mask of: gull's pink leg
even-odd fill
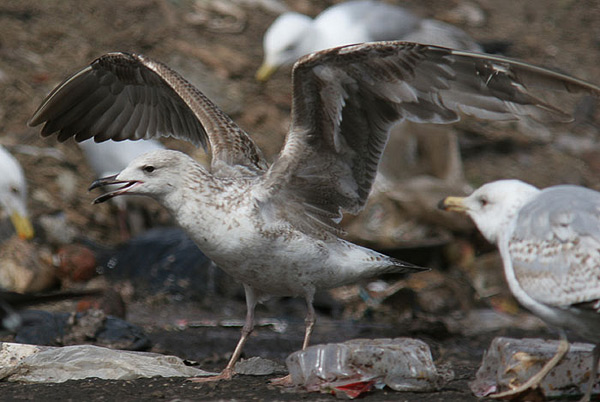
[[[313,328],[316,320],[315,310],[313,305],[314,291],[313,293],[306,295],[307,310],[307,314],[305,320],[305,334],[303,343],[302,350],[306,349],[308,347]],[[292,384],[291,376],[289,374],[283,377],[273,379],[269,382],[273,385],[286,386],[291,386]]]
[[[247,339],[254,329],[254,312],[257,302],[257,298],[255,292],[251,287],[244,285],[245,292],[246,296],[247,312],[245,323],[242,329],[241,337],[232,355],[232,356],[224,370],[218,376],[202,377],[196,377],[190,378],[187,380],[194,382],[209,382],[223,380],[230,380],[234,374],[234,367],[240,356]]]

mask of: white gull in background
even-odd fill
[[[582,187],[569,185],[555,186],[540,190],[526,183],[516,180],[501,180],[484,185],[467,197],[448,197],[439,204],[443,209],[465,213],[470,216],[486,239],[498,247],[502,258],[506,278],[510,289],[519,302],[533,313],[551,325],[560,328],[561,340],[557,353],[538,373],[525,383],[512,390],[493,395],[499,398],[518,394],[530,388],[535,388],[568,351],[569,345],[564,329],[572,330],[595,345],[587,391],[582,401],[589,401],[593,387],[597,379],[598,361],[600,357],[600,193]]]
[[[135,158],[145,153],[156,150],[165,149],[164,145],[153,139],[136,141],[126,140],[118,142],[113,141],[95,142],[92,138],[78,143],[79,147],[83,150],[87,161],[97,177],[104,177],[118,173],[128,165]]]
[[[396,40],[442,46],[456,49],[480,52],[481,48],[467,33],[452,25],[432,19],[422,19],[404,8],[378,1],[369,1],[360,0],[345,2],[331,6],[314,18],[295,12],[287,12],[280,15],[267,30],[263,38],[264,60],[256,75],[257,80],[266,81],[280,66],[291,65],[302,56],[317,51],[340,46],[366,42]]]
[[[14,156],[9,153],[7,149],[0,145],[0,206],[5,214],[9,216],[19,237],[26,239],[32,238],[34,234],[33,228],[29,219],[27,208],[27,185],[24,173],[20,164]]]
[[[141,55],[114,52],[101,57],[57,86],[44,100],[28,124],[33,126],[45,123],[41,131],[43,137],[55,134],[60,142],[72,137],[80,141],[93,137],[97,140],[149,138],[170,135],[210,148],[212,157],[208,170],[183,153],[165,150],[140,156],[118,175],[94,182],[93,187],[109,184],[122,184],[121,188],[99,197],[97,203],[124,194],[151,196],[166,208],[209,258],[244,285],[248,311],[240,340],[223,373],[209,380],[232,378],[234,365],[254,325],[255,304],[268,296],[303,296],[308,309],[303,347],[308,345],[315,318],[312,302],[316,290],[335,287],[386,272],[416,272],[418,268],[341,239],[338,224],[344,212],[359,213],[368,198],[390,127],[400,120],[447,123],[460,119],[460,112],[487,119],[534,119],[545,122],[569,122],[573,117],[562,109],[566,98],[600,94],[600,88],[577,79],[504,58],[402,42],[380,42],[326,50],[302,58],[293,68],[293,99],[291,125],[279,156],[270,166],[252,139],[213,103],[176,72],[165,65]]]
[[[89,165],[94,172],[96,178],[101,178],[117,174],[126,167],[135,158],[145,153],[166,148],[159,141],[152,139],[135,141],[127,140],[117,142],[113,141],[95,142],[92,138],[78,143],[79,147],[83,150],[84,154]],[[142,230],[143,226],[143,217],[134,217],[135,213],[128,206],[127,198],[117,198],[113,200],[118,210],[119,218],[118,220],[122,238],[126,239]]]

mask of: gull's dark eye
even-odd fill
[[[296,43],[292,43],[288,45],[282,50],[285,52],[290,52],[294,50],[299,45]]]
[[[14,195],[18,195],[20,192],[18,188],[14,186],[13,185],[10,189],[11,193],[16,194]]]
[[[143,171],[147,173],[151,173],[155,170],[154,166],[150,165],[147,165],[143,167]]]
[[[484,207],[489,204],[489,203],[488,199],[484,197],[480,197],[479,200],[480,205],[483,207]]]

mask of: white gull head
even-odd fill
[[[22,167],[19,163],[4,147],[0,146],[0,169],[3,173],[0,177],[0,206],[10,215],[17,213],[23,216],[27,216],[26,201],[27,193],[27,189],[25,177]]]
[[[534,186],[518,180],[500,180],[483,185],[467,197],[448,197],[442,201],[440,206],[447,210],[462,212],[466,213],[475,223],[479,230],[488,241],[494,244],[498,244],[502,234],[506,233],[511,223],[522,207],[534,198],[541,191]]]
[[[310,34],[313,21],[310,17],[299,13],[292,12],[288,12],[279,16],[267,30],[263,39],[263,45],[265,53],[265,58],[264,63],[274,67],[292,64],[299,58],[308,52],[312,51],[312,49],[303,49],[301,45],[306,38]]]
[[[19,237],[26,239],[32,238],[34,234],[33,228],[28,217],[27,205],[27,186],[25,176],[22,168],[20,164],[5,148],[0,145],[0,171],[3,173],[0,176],[0,210],[3,210],[5,214],[9,216]]]
[[[170,150],[159,150],[146,153],[132,160],[128,166],[117,175],[99,179],[90,185],[90,190],[97,187],[120,183],[122,186],[95,199],[93,203],[99,203],[120,195],[142,195],[149,196],[160,201],[164,200],[166,196],[171,194],[177,189],[182,187],[183,174],[190,166],[194,166],[196,170],[201,169],[200,165],[194,162],[192,158],[182,152]]]

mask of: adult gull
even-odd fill
[[[122,184],[121,188],[98,197],[96,203],[124,194],[146,195],[155,198],[168,210],[209,258],[244,285],[247,303],[247,315],[240,340],[225,370],[213,380],[231,378],[235,361],[253,328],[255,304],[268,295],[304,296],[308,309],[303,347],[308,345],[315,319],[312,301],[316,290],[335,287],[386,272],[417,272],[418,268],[338,238],[342,212],[359,213],[367,200],[390,127],[400,120],[445,123],[457,121],[462,113],[488,119],[532,118],[549,124],[572,121],[565,98],[600,94],[600,88],[568,76],[503,58],[403,42],[380,42],[330,49],[303,57],[293,68],[293,96],[291,124],[280,156],[270,165],[252,139],[197,89],[168,66],[142,55],[110,52],[68,78],[47,96],[29,122],[32,127],[43,123],[42,136],[56,135],[60,142],[72,137],[81,142],[93,136],[97,141],[149,138],[170,135],[210,148],[212,159],[208,170],[184,154],[165,149],[140,156],[118,175],[96,181],[92,186]]]
[[[505,275],[510,289],[520,303],[549,324],[560,328],[561,339],[557,353],[537,374],[515,389],[493,395],[499,398],[518,394],[530,388],[535,388],[568,351],[569,345],[564,329],[571,329],[594,344],[592,367],[587,389],[582,401],[589,401],[597,376],[598,362],[600,355],[600,193],[586,188],[570,185],[555,186],[541,190],[519,180],[501,180],[484,185],[467,197],[447,197],[439,205],[446,210],[462,212],[471,217],[485,238],[498,246],[503,262]]]
[[[0,145],[0,183],[0,205],[5,213],[9,216],[16,231],[18,236],[24,239],[32,239],[34,232],[27,210],[27,185],[24,173],[20,164],[14,156],[4,147]]]
[[[465,32],[452,25],[432,19],[422,19],[404,8],[378,1],[364,0],[342,2],[328,8],[313,19],[298,12],[284,12],[269,27],[263,37],[264,60],[256,75],[257,80],[266,81],[280,66],[291,65],[302,56],[317,51],[344,45],[387,40],[400,40],[447,47],[451,48],[478,52],[482,50],[478,43]]]

